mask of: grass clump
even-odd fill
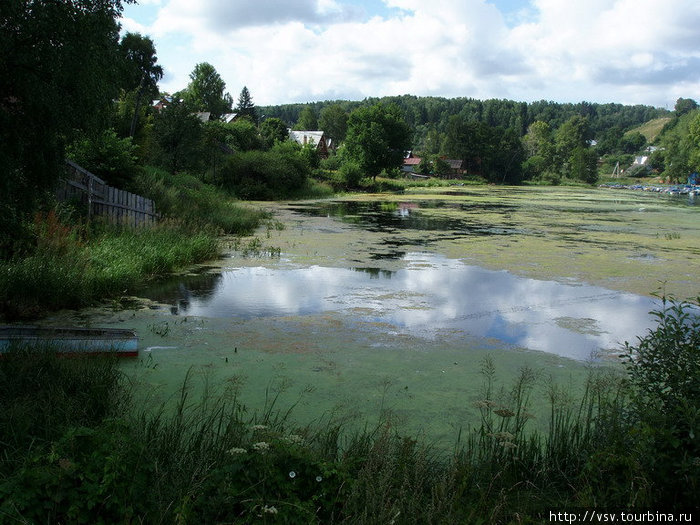
[[[241,204],[230,197],[228,193],[191,175],[184,173],[173,174],[157,168],[149,167],[141,171],[135,182],[138,192],[154,200],[157,208],[161,214],[191,225],[203,226],[216,228],[227,234],[246,235],[251,233],[265,220],[269,218],[269,214]]]
[[[38,222],[58,225],[37,229],[36,234],[36,247],[33,252],[7,261],[0,261],[0,314],[9,319],[36,317],[47,311],[63,308],[75,308],[85,306],[114,295],[127,293],[153,277],[169,273],[176,269],[217,256],[219,247],[216,232],[209,229],[192,227],[176,221],[164,221],[151,228],[131,229],[107,226],[87,234],[81,226],[64,226],[52,211]]]

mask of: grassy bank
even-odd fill
[[[268,214],[240,204],[218,189],[186,174],[173,174],[147,167],[140,172],[136,183],[141,194],[155,199],[156,208],[163,217],[156,226],[136,229],[104,224],[97,217],[89,223],[68,205],[59,204],[49,211],[36,214],[33,224],[26,226],[32,235],[26,246],[10,260],[0,261],[0,315],[10,320],[37,317],[45,312],[62,308],[78,308],[121,295],[132,294],[145,282],[199,262],[214,258],[219,252],[219,239],[220,234],[249,235],[267,218]]]
[[[79,308],[113,296],[131,294],[140,284],[156,276],[166,274],[190,264],[212,258],[218,253],[218,240],[214,231],[195,230],[178,223],[166,221],[153,228],[134,230],[111,228],[82,240],[72,228],[60,227],[60,232],[49,239],[39,238],[39,245],[33,253],[0,263],[0,312],[8,319],[36,317],[44,312],[62,308]]]
[[[627,350],[632,357],[625,376],[606,369],[592,370],[584,396],[575,399],[554,384],[548,391],[550,418],[548,430],[540,432],[529,429],[530,407],[536,401],[532,372],[524,368],[514,385],[498,385],[491,361],[482,361],[483,397],[477,404],[481,414],[481,426],[460,436],[452,452],[434,449],[417,437],[399,434],[388,415],[376,426],[348,434],[337,420],[303,428],[295,427],[290,410],[278,410],[273,392],[262,410],[252,415],[240,404],[236,385],[220,395],[191,399],[191,382],[184,383],[174,409],[155,409],[129,403],[131,387],[122,380],[111,359],[58,359],[50,353],[13,352],[0,361],[0,439],[4,461],[0,463],[0,522],[37,523],[415,523],[528,523],[548,521],[549,512],[594,509],[695,510],[698,485],[698,405],[700,323],[694,306],[672,304],[658,314],[660,326]]]

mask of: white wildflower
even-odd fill
[[[228,452],[230,455],[234,455],[243,454],[247,453],[247,450],[243,448],[235,447],[232,448],[228,450]]]
[[[253,449],[259,452],[263,452],[268,451],[270,447],[269,443],[265,442],[257,442],[252,445]]]
[[[279,512],[278,511],[275,506],[270,506],[264,505],[263,509],[262,510],[263,513],[273,514],[277,514]]]

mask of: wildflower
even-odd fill
[[[318,475],[319,476],[315,476],[317,477],[315,478],[317,482],[321,482],[323,480],[322,476]]]
[[[262,510],[263,513],[273,514],[277,515],[278,511],[275,506],[270,506],[264,505],[263,509]]]
[[[300,444],[303,442],[303,438],[301,436],[294,434],[292,434],[283,439],[289,443],[292,444]]]
[[[259,452],[263,452],[268,451],[270,447],[269,443],[265,442],[257,442],[252,445],[253,449]]]
[[[259,431],[266,430],[268,426],[260,424],[255,424],[257,425],[254,425],[250,428],[254,431]]]
[[[516,414],[512,411],[504,408],[505,409],[499,409],[494,411],[494,413],[504,418],[506,418],[514,416]]]
[[[228,452],[230,455],[234,455],[243,454],[247,453],[247,450],[243,448],[234,447],[230,449],[229,448]]]
[[[295,471],[290,471],[289,473],[289,477],[292,479],[293,479],[297,476],[296,475]]]

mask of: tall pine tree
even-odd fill
[[[248,88],[244,85],[239,96],[237,105],[234,110],[238,115],[240,117],[247,117],[255,123],[257,122],[257,110],[254,104]]]

